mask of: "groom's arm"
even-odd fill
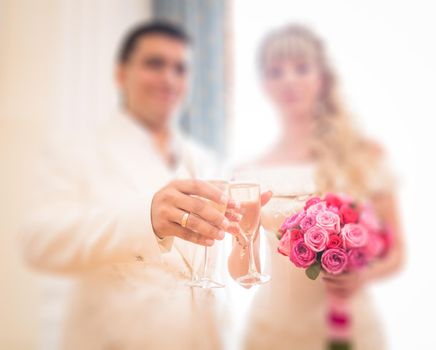
[[[125,195],[112,202],[103,202],[91,196],[88,192],[89,182],[83,170],[86,165],[79,161],[77,157],[69,157],[62,155],[50,159],[38,177],[36,192],[30,214],[22,230],[21,237],[25,257],[34,267],[52,272],[67,273],[84,271],[106,264],[140,260],[150,264],[160,262],[161,247],[167,242],[159,242],[153,230],[150,215],[152,199],[156,190],[151,188],[145,195]]]
[[[214,201],[228,201],[218,189],[202,181],[190,180],[176,180],[160,189],[151,188],[143,195],[120,193],[121,197],[114,202],[103,202],[92,197],[87,188],[92,185],[82,170],[87,166],[76,160],[81,157],[66,158],[66,156],[52,158],[37,182],[39,194],[36,199],[30,216],[22,232],[22,243],[26,259],[35,267],[53,272],[68,273],[84,271],[101,265],[139,260],[149,264],[160,263],[161,252],[174,236],[199,244],[212,245],[214,240],[223,238],[223,231],[227,228],[228,220],[211,205],[191,195],[204,197]],[[180,224],[184,213],[191,213],[185,227]]]

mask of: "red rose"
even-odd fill
[[[301,230],[297,229],[292,229],[290,232],[290,240],[292,241],[296,241],[302,238],[303,238],[303,234]]]
[[[332,234],[329,236],[329,240],[327,244],[327,248],[342,248],[342,244],[343,242],[341,238],[341,237],[338,236],[340,235]]]
[[[352,205],[345,204],[340,207],[340,212],[342,215],[343,220],[344,224],[351,223],[357,223],[359,215],[358,211],[351,206]]]
[[[340,198],[340,197],[332,193],[330,193],[325,196],[325,200],[327,204],[327,207],[335,207],[339,209],[343,204],[343,202]]]

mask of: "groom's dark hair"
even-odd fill
[[[158,20],[148,21],[136,26],[129,31],[121,43],[118,55],[118,63],[126,63],[134,50],[139,40],[147,36],[158,34],[163,35],[188,45],[192,42],[189,36],[182,27],[166,21]]]

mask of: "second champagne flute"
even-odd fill
[[[193,279],[188,283],[190,287],[209,288],[222,288],[226,286],[224,284],[215,280],[211,278],[212,273],[210,270],[209,248],[206,245],[204,248],[204,254],[203,265],[201,269],[197,274],[193,274]],[[221,180],[209,180],[208,182],[222,191],[228,194],[229,189],[229,185],[227,181]],[[217,210],[224,214],[226,210],[226,205],[216,203],[204,198],[200,199],[207,201],[213,205]]]
[[[241,212],[242,218],[239,224],[242,235],[249,247],[248,251],[249,265],[248,273],[246,275],[239,277],[236,281],[243,286],[250,286],[267,283],[270,279],[271,276],[257,272],[254,253],[254,241],[260,222],[260,211],[261,207],[260,202],[260,187],[258,184],[250,183],[235,183],[230,186],[230,196],[241,204]]]

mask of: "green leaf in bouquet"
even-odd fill
[[[329,342],[327,349],[330,350],[352,350],[352,345],[350,342],[346,341],[333,341]]]
[[[321,265],[320,263],[316,261],[316,262],[306,269],[305,272],[308,278],[312,280],[316,280],[316,279],[319,275],[321,271]]]
[[[321,257],[322,259],[323,252],[318,252],[316,255],[316,261],[320,263],[321,261]]]

